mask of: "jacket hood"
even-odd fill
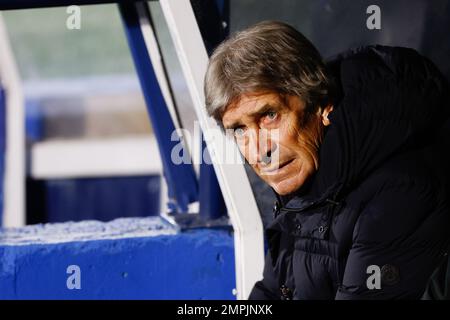
[[[336,84],[336,101],[333,112],[328,115],[331,123],[327,129],[320,149],[319,168],[315,175],[301,188],[292,194],[279,198],[288,208],[302,206],[302,200],[298,196],[308,199],[336,199],[350,189],[354,188],[370,174],[392,156],[413,148],[419,148],[438,140],[446,122],[448,128],[450,112],[450,103],[448,82],[431,61],[411,49],[396,47],[387,47],[378,45],[353,49],[334,58],[327,64]]]

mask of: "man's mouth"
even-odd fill
[[[261,174],[274,174],[281,170],[285,167],[291,163],[295,160],[295,158],[284,162],[278,166],[271,168],[265,168],[261,170]]]

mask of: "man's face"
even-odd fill
[[[278,194],[283,195],[293,192],[302,186],[305,182],[318,168],[318,154],[323,132],[321,108],[315,115],[310,115],[309,119],[305,119],[305,104],[298,96],[289,96],[283,97],[273,92],[255,92],[257,93],[242,94],[236,102],[229,105],[223,115],[222,122],[225,129],[234,129],[233,135],[241,152],[257,174],[275,190]]]

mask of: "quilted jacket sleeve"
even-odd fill
[[[449,207],[447,201],[439,196],[434,185],[420,181],[404,179],[383,187],[363,208],[356,224],[353,235],[353,243],[346,263],[344,276],[335,298],[348,300],[359,299],[420,299],[424,293],[428,280],[437,266],[444,260],[449,240]]]

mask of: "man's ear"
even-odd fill
[[[329,119],[328,118],[329,114],[333,111],[333,105],[327,105],[321,112],[321,116],[323,125],[325,126],[329,126],[331,123]]]

